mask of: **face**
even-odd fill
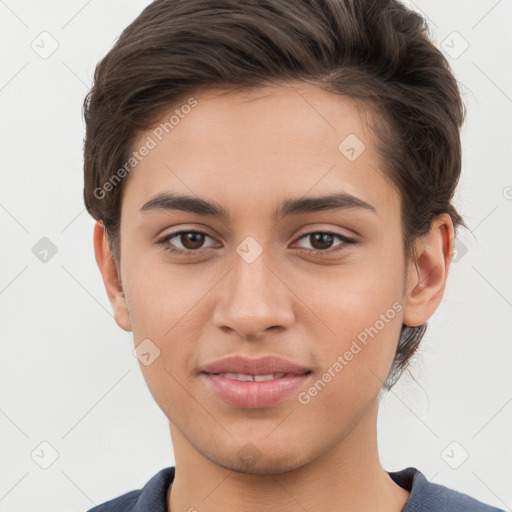
[[[408,289],[402,239],[399,193],[383,173],[373,136],[353,99],[333,95],[314,87],[297,84],[293,87],[270,87],[251,92],[222,94],[216,90],[195,95],[196,104],[169,132],[150,130],[139,137],[138,148],[152,138],[156,143],[128,177],[123,194],[120,235],[120,278],[124,295],[115,304],[116,321],[126,330],[132,330],[136,346],[144,347],[145,359],[140,365],[150,390],[174,430],[199,454],[223,467],[248,472],[278,472],[300,467],[339,445],[376,406],[379,391],[392,363],[404,317],[404,300]],[[278,356],[310,372],[282,378],[286,393],[274,395],[279,384],[255,383],[225,384],[227,376],[213,377],[202,372],[206,365],[235,354],[254,360],[264,356]],[[211,203],[226,216],[190,201],[172,202],[171,194]],[[321,199],[337,193],[337,201]],[[249,393],[240,389],[245,385],[254,386]],[[161,119],[170,120],[174,108]],[[218,392],[224,386],[229,396]]]

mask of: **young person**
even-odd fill
[[[392,387],[409,363],[443,295],[453,250],[454,234],[463,221],[451,202],[461,169],[460,129],[465,113],[455,79],[445,58],[428,38],[425,20],[395,0],[158,0],[149,5],[124,32],[95,70],[94,84],[85,101],[85,204],[96,222],[94,236],[96,258],[119,327],[133,334],[141,369],[154,398],[168,419],[176,463],[153,477],[146,486],[96,507],[92,511],[278,511],[487,512],[499,510],[429,480],[415,467],[388,473],[380,463],[377,444],[377,413],[380,393]]]

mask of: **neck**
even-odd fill
[[[171,422],[170,425],[175,457],[176,474],[168,497],[169,512],[184,510],[206,512],[259,512],[263,510],[270,512],[303,512],[310,509],[319,512],[338,510],[353,512],[364,510],[378,510],[382,512],[401,512],[409,497],[409,492],[395,484],[381,465],[378,454],[376,425],[378,406],[377,402],[352,431],[329,450],[303,466],[283,473],[269,474],[256,474],[235,472],[216,464],[195,449]]]

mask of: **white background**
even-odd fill
[[[166,420],[150,395],[133,354],[132,338],[116,326],[92,253],[92,220],[83,208],[82,146],[84,129],[81,113],[82,100],[91,84],[94,67],[121,32],[149,2],[132,0],[31,2],[0,0],[0,44],[2,59],[0,79],[1,143],[0,231],[2,252],[0,283],[2,351],[0,361],[1,397],[0,418],[1,436],[0,511],[34,510],[81,511],[143,485],[160,469],[175,464]],[[512,0],[459,1],[419,0],[408,4],[427,15],[434,39],[446,52],[461,87],[469,115],[463,130],[463,175],[456,200],[471,230],[461,232],[462,251],[453,265],[444,301],[432,320],[411,376],[406,376],[382,401],[379,423],[379,440],[382,462],[389,471],[415,466],[429,478],[508,511],[512,506],[512,379],[511,375],[512,249],[512,175],[511,171],[512,81],[510,61],[512,12]],[[45,236],[57,247],[57,254],[42,263],[31,250]],[[59,46],[51,56],[43,59],[30,45],[44,46],[48,52],[54,39]],[[50,461],[54,449],[59,458],[46,470],[39,466]],[[466,452],[470,455],[457,470],[449,466],[461,463]]]

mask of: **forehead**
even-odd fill
[[[143,133],[135,145],[135,150],[150,138],[155,145],[132,172],[126,185],[125,195],[136,195],[140,204],[152,196],[165,191],[212,196],[220,203],[254,199],[261,202],[262,197],[277,199],[284,191],[288,195],[301,196],[311,190],[316,193],[331,191],[336,188],[374,202],[376,194],[381,196],[379,201],[396,201],[396,194],[390,182],[381,171],[382,167],[375,145],[375,136],[366,122],[372,118],[366,105],[351,98],[330,93],[313,86],[295,82],[280,86],[261,87],[249,90],[211,89],[191,95],[196,104],[193,108],[183,107],[191,103],[186,97],[166,112],[155,127]]]
[[[236,133],[239,152],[249,152],[256,142],[264,142],[266,147],[281,146],[284,139],[304,144],[308,149],[319,142],[328,148],[344,135],[356,131],[361,139],[369,139],[373,135],[368,129],[368,122],[372,119],[370,107],[360,100],[331,93],[314,86],[295,81],[279,85],[262,87],[203,90],[194,95],[197,105],[190,114],[186,115],[172,130],[172,137],[176,142],[198,144],[205,141],[222,143]],[[181,103],[176,104],[176,111],[188,100],[183,96]],[[169,118],[169,111],[162,116],[161,125]],[[257,139],[243,140],[244,134],[255,136]],[[232,147],[231,152],[237,149]]]

